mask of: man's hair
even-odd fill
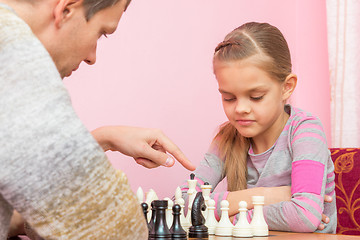
[[[85,16],[87,21],[89,21],[93,15],[94,15],[98,12],[104,9],[112,6],[116,4],[120,1],[126,1],[125,11],[129,4],[130,4],[131,0],[84,0],[83,5],[85,9]]]

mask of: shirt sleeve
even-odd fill
[[[295,119],[291,128],[291,132],[289,142],[289,148],[291,149],[292,159],[291,186],[291,192],[292,194],[291,201],[282,202],[264,207],[264,215],[271,230],[278,230],[300,232],[315,232],[321,222],[322,214],[324,207],[323,203],[324,199],[325,185],[327,176],[326,172],[328,161],[330,157],[329,151],[327,146],[326,137],[321,124],[317,118],[309,116],[301,116],[300,120]]]
[[[0,201],[8,203],[8,207],[0,206],[0,212],[16,209],[39,235],[47,239],[147,239],[147,230],[145,218],[123,172],[114,170],[103,151],[89,132],[81,122],[72,108],[70,98],[50,57],[39,41],[34,37],[30,29],[19,19],[15,19],[14,15],[0,12],[0,62],[7,65],[0,68],[0,131],[2,135],[0,153]]]
[[[215,216],[219,221],[221,211],[220,208],[221,208],[220,203],[222,200],[226,199],[229,192],[227,191],[216,191],[216,187],[224,178],[223,174],[224,166],[224,162],[218,157],[218,152],[213,143],[209,150],[205,155],[204,158],[194,172],[197,182],[196,191],[201,191],[201,186],[207,181],[211,186],[212,184],[211,197],[215,202],[216,211],[215,212]],[[180,187],[182,191],[185,202],[185,214],[186,214],[188,202],[188,197],[187,192],[189,188],[186,180]]]

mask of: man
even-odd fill
[[[191,170],[195,168],[172,142],[158,130],[119,126],[101,127],[90,134],[77,117],[71,105],[70,99],[61,79],[72,74],[82,61],[91,64],[95,64],[97,40],[102,36],[114,33],[122,14],[129,4],[130,0],[0,0],[0,131],[1,135],[0,164],[2,168],[0,175],[0,239],[6,238],[13,210],[17,210],[39,235],[46,239],[147,239],[147,228],[143,215],[129,186],[124,173],[114,170],[103,152],[107,150],[117,151],[133,157],[138,164],[151,168],[161,165],[171,167],[175,161],[165,153],[170,152],[185,168]]]

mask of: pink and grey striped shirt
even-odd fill
[[[318,232],[335,233],[337,223],[334,174],[334,167],[328,147],[325,134],[321,123],[318,118],[302,110],[286,105],[285,110],[290,116],[282,132],[274,145],[266,151],[260,154],[254,154],[250,146],[248,154],[247,166],[248,170],[247,188],[262,187],[291,186],[291,201],[286,201],[275,204],[264,206],[264,216],[270,230],[275,230],[301,232]],[[220,213],[220,201],[227,198],[228,191],[216,191],[216,186],[223,180],[224,160],[220,159],[218,150],[213,144],[195,171],[196,178],[198,182],[197,190],[201,191],[200,186],[206,181],[215,188],[211,196],[216,202],[217,210],[215,212],[218,218]],[[325,224],[325,229],[321,231],[316,229],[321,222],[322,212],[330,218],[330,224]],[[332,203],[324,203],[324,195],[330,195],[333,199]],[[182,185],[183,196],[186,200],[187,184]],[[252,216],[252,209],[247,213],[249,222]],[[233,223],[237,222],[237,215]]]

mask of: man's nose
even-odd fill
[[[93,50],[92,50],[84,61],[85,62],[90,65],[91,65],[95,64],[96,60],[96,45]]]

